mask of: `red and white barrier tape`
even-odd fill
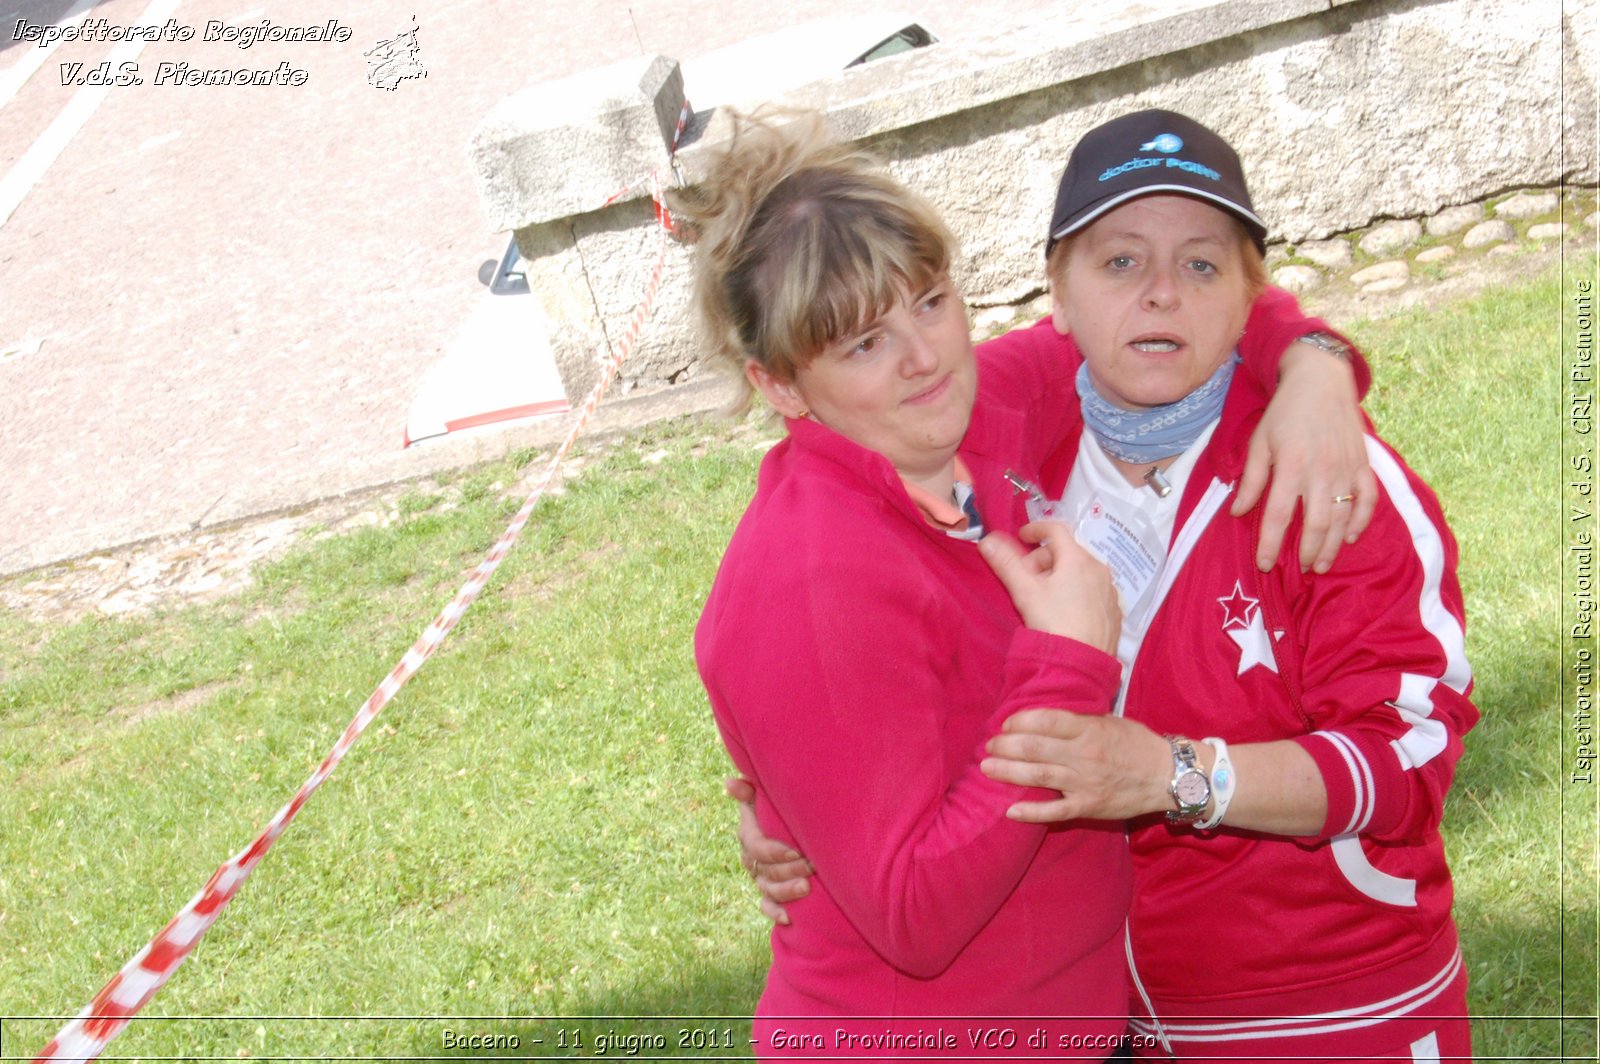
[[[671,140],[670,154],[674,156],[692,111],[689,102],[686,98],[680,110]],[[602,203],[602,207],[610,205],[646,183],[656,181],[658,175],[654,172],[636,179],[616,191]],[[665,214],[660,196],[654,195],[658,220],[664,224],[670,233],[672,224]]]
[[[448,605],[437,616],[364,703],[324,761],[251,844],[224,863],[182,909],[145,947],[138,951],[75,1018],[65,1025],[36,1058],[34,1062],[92,1062],[164,985],[238,891],[252,870],[383,708],[430,657],[462,617],[521,534],[534,509],[614,379],[639,336],[657,293],[664,268],[670,220],[662,204],[655,174],[650,177],[659,225],[659,248],[647,289],[615,353],[603,364],[602,373],[566,437],[510,525]]]

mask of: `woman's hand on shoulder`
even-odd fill
[[[1353,543],[1371,520],[1377,497],[1376,483],[1365,452],[1365,428],[1353,374],[1348,363],[1298,342],[1283,356],[1281,383],[1250,440],[1246,467],[1231,512],[1239,517],[1258,503],[1270,480],[1257,550],[1257,565],[1265,572],[1274,565],[1298,503],[1304,514],[1299,550],[1300,567],[1326,573],[1344,544]]]
[[[1027,627],[1082,642],[1108,653],[1115,653],[1123,619],[1109,569],[1079,544],[1069,526],[1056,521],[1036,521],[1022,527],[1018,532],[1022,541],[1039,545],[1034,551],[1025,553],[1011,537],[992,532],[980,542],[981,553],[1006,588]]]

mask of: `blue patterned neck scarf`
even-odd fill
[[[1235,367],[1240,360],[1235,351],[1203,384],[1175,403],[1138,410],[1128,410],[1108,402],[1094,388],[1086,362],[1078,372],[1076,386],[1081,398],[1082,414],[1085,424],[1108,454],[1129,463],[1144,464],[1182,453],[1196,440],[1209,424],[1220,416]]]

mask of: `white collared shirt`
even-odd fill
[[[1124,620],[1116,654],[1123,667],[1124,686],[1155,611],[1156,595],[1174,530],[1178,510],[1188,480],[1219,422],[1214,419],[1163,474],[1172,489],[1164,499],[1147,485],[1130,483],[1089,430],[1084,430],[1074,466],[1056,514],[1072,526],[1080,543],[1111,567],[1119,592]]]

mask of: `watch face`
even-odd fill
[[[1209,796],[1209,788],[1202,773],[1190,771],[1179,777],[1174,786],[1174,793],[1179,802],[1187,806],[1203,805]]]

